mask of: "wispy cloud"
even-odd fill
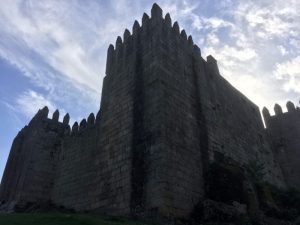
[[[40,1],[36,2],[30,1],[20,0],[18,1],[0,1],[0,56],[16,67],[38,88],[40,93],[30,91],[25,93],[16,101],[19,105],[30,98],[41,101],[45,100],[44,104],[50,104],[61,109],[64,105],[68,111],[73,111],[74,114],[83,116],[89,111],[96,111],[99,106],[103,78],[105,69],[106,51],[108,44],[116,38],[129,23],[130,17],[126,20],[119,20],[105,11],[111,5],[96,1],[90,1],[83,5],[81,1],[74,1],[70,2],[62,1]],[[118,4],[121,8],[115,8],[113,12],[117,15],[125,9],[126,2],[124,1]],[[23,107],[25,115],[32,114],[32,109]],[[41,96],[50,96],[51,102],[46,99],[41,98]],[[127,7],[132,8],[128,4]]]
[[[61,76],[61,78],[67,78],[79,88],[85,86],[97,92],[101,82],[92,62],[88,61],[89,57],[86,50],[91,46],[84,46],[88,43],[85,39],[80,39],[80,35],[70,28],[72,24],[71,18],[68,18],[67,5],[54,1],[47,1],[46,5],[44,0],[34,4],[29,1],[12,1],[10,2],[1,2],[1,35],[5,38],[2,39],[0,47],[1,51],[1,56],[18,66],[27,76],[35,80],[38,78],[42,80],[39,85],[49,84],[49,80],[44,80],[50,75],[43,72],[50,71],[52,78],[56,76]]]
[[[289,99],[298,102],[299,86],[299,66],[298,57],[300,54],[299,40],[300,34],[300,1],[286,1],[281,0],[277,1],[266,0],[262,1],[238,1],[234,0],[222,1],[210,1],[210,7],[214,9],[212,13],[207,13],[207,1],[204,0],[202,4],[190,11],[189,15],[185,15],[179,11],[185,11],[179,7],[172,7],[178,11],[174,14],[178,15],[184,26],[188,26],[192,28],[190,31],[193,35],[194,39],[200,46],[204,56],[211,54],[215,56],[219,63],[221,73],[236,87],[249,97],[250,99],[261,107],[265,105],[271,107],[276,102],[283,104]]]
[[[274,72],[276,78],[284,82],[284,83],[283,87],[285,91],[293,91],[299,94],[300,94],[300,55],[296,57],[291,59],[285,62],[279,63],[276,64],[276,68]]]
[[[131,27],[135,19],[140,19],[144,11],[149,12],[152,3],[145,1],[127,1],[123,0],[101,1],[92,0],[84,3],[78,0],[70,1],[46,1],[15,0],[15,1],[0,1],[0,56],[19,68],[31,81],[38,88],[42,88],[43,92],[33,89],[38,96],[43,96],[50,101],[56,107],[74,111],[75,117],[98,110],[103,78],[105,69],[106,51],[108,44],[114,41],[118,35],[122,35],[123,29]],[[204,56],[212,54],[218,59],[221,73],[239,89],[260,106],[265,105],[269,106],[276,101],[280,102],[289,97],[294,100],[298,85],[298,77],[289,68],[299,61],[296,60],[300,52],[299,42],[300,26],[300,3],[296,0],[285,1],[281,0],[276,1],[266,0],[262,1],[230,0],[219,1],[215,0],[204,0],[200,2],[196,0],[157,0],[158,4],[162,7],[165,13],[170,12],[173,20],[179,20],[181,28],[185,28],[187,32],[193,35],[194,40],[201,48]],[[278,80],[279,76],[284,77],[285,83],[284,88]],[[265,89],[259,97],[257,91],[258,87]],[[274,95],[274,90],[282,90]],[[31,92],[25,92],[29,97]]]
[[[37,111],[45,106],[48,106],[51,115],[57,108],[55,104],[49,100],[44,96],[32,90],[28,90],[26,91],[17,97],[16,101],[16,105],[14,109],[24,113],[28,118],[32,118],[37,112]]]

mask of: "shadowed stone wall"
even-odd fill
[[[39,111],[27,126],[22,129],[14,140],[5,170],[1,185],[0,196],[4,201],[13,204],[17,202],[20,204],[24,204],[30,202],[46,202],[50,201],[50,195],[54,182],[55,172],[60,152],[60,146],[65,130],[68,130],[68,125],[58,122],[58,112],[55,112],[52,119],[47,119],[48,112],[48,108],[45,108]]]
[[[219,152],[243,165],[247,165],[254,161],[265,166],[265,180],[279,187],[285,187],[281,170],[276,162],[274,162],[274,157],[270,145],[265,136],[265,132],[258,107],[236,89],[219,74],[216,60],[211,56],[207,56],[207,63],[203,59],[198,61],[197,66],[197,71],[199,79],[200,93],[202,105],[202,110],[206,119],[206,123],[208,128],[208,158],[213,162],[215,153]]]
[[[274,108],[276,115],[271,116],[268,110],[264,107],[263,113],[265,122],[267,129],[266,128],[267,134],[269,139],[272,144],[272,148],[276,159],[279,163],[284,175],[287,185],[291,188],[295,188],[300,190],[300,138],[300,109],[295,107],[292,102],[287,102],[287,112],[283,113],[281,108],[277,103]]]

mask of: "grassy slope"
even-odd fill
[[[0,214],[0,225],[147,225],[141,222],[137,222],[129,221],[125,219],[103,217],[95,215],[88,215],[66,214]]]

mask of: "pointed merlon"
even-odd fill
[[[87,123],[86,119],[82,119],[82,120],[79,125],[79,131],[81,131],[86,128],[87,124]]]
[[[114,48],[115,47],[111,44],[110,44],[108,49],[107,51],[107,55],[106,70],[106,75],[108,75],[108,74],[111,70],[113,62]]]
[[[82,119],[80,123],[79,127],[85,127],[87,123],[86,119]]]
[[[35,122],[36,121],[47,119],[48,117],[49,110],[47,106],[46,105],[43,109],[39,109],[37,113],[34,116],[30,122],[30,124]]]
[[[111,44],[110,44],[108,49],[108,53],[113,53],[114,50],[114,46]]]
[[[107,60],[110,60],[112,57],[114,53],[115,49],[113,45],[111,44],[110,44],[107,50]]]
[[[101,117],[101,109],[100,109],[97,114],[96,117],[96,121],[100,121]]]
[[[269,126],[269,121],[271,116],[270,115],[269,110],[265,107],[263,107],[262,114],[264,119],[265,125],[268,129]]]
[[[274,109],[275,115],[279,115],[283,113],[281,106],[276,103],[274,107]]]
[[[268,109],[265,107],[263,107],[262,113],[265,120],[270,117],[270,113]]]
[[[107,52],[107,59],[109,59],[109,61],[112,57],[114,53],[114,46],[111,44],[110,44],[108,49]]]
[[[69,124],[70,118],[69,114],[68,113],[64,116],[63,121],[64,126],[65,125],[68,125]]]
[[[172,21],[169,13],[168,12],[165,16],[165,22],[168,27],[171,27],[172,25]]]
[[[179,35],[180,31],[179,26],[177,20],[173,25],[173,29],[177,35],[178,33]]]
[[[213,56],[209,55],[208,57],[207,55],[207,63],[208,65],[211,69],[213,73],[214,74],[219,75],[220,73],[219,74],[219,70],[218,66],[217,61]]]
[[[44,107],[44,108],[40,110],[42,117],[43,117],[47,118],[49,113],[49,110],[47,106]]]
[[[78,122],[75,122],[72,127],[72,133],[77,133],[78,131]]]
[[[216,63],[217,61],[212,55],[208,55],[210,56],[207,56],[207,62],[210,63]]]
[[[119,36],[118,35],[116,42],[116,47],[120,46],[122,43],[122,38]]]
[[[53,121],[58,122],[59,118],[59,112],[57,109],[53,114],[52,119]]]
[[[191,35],[188,37],[188,41],[189,45],[193,46],[194,44],[192,36]]]
[[[286,105],[288,113],[289,112],[291,112],[296,110],[294,103],[293,103],[290,101],[288,101]]]
[[[201,56],[201,52],[200,48],[196,45],[194,45],[194,51],[196,55]]]
[[[132,31],[133,34],[137,34],[140,28],[140,25],[137,20],[135,20]]]
[[[142,19],[142,26],[145,26],[148,22],[150,18],[149,17],[146,13],[144,13]]]
[[[187,36],[185,30],[182,30],[180,36],[181,34],[181,37],[185,40],[187,40]]]
[[[123,36],[124,42],[127,41],[130,36],[130,31],[127,29],[125,29]]]
[[[162,17],[162,9],[155,3],[154,3],[151,10],[151,18],[156,20],[157,19],[161,19]]]
[[[88,125],[93,125],[95,122],[95,117],[93,113],[92,112],[89,116],[87,121]]]

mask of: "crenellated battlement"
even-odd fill
[[[266,126],[266,131],[273,150],[275,156],[283,171],[288,186],[293,188],[300,189],[300,169],[299,165],[300,157],[300,153],[299,149],[300,143],[299,139],[300,135],[300,108],[294,106],[296,105],[289,100],[286,104],[287,111],[283,112],[282,108],[279,104],[275,104],[274,109],[274,115],[270,115],[269,111],[265,106],[262,112]]]
[[[38,110],[38,111],[36,114],[29,123],[29,125],[34,123],[38,123],[44,121],[50,122],[54,124],[58,124],[62,125],[67,126],[69,125],[70,117],[68,113],[63,117],[63,121],[61,123],[59,120],[59,111],[58,109],[54,111],[51,117],[49,117],[49,110],[47,106],[46,106],[43,108]]]
[[[39,109],[35,116],[32,119],[29,124],[35,123],[42,120],[46,120],[48,118],[49,110],[47,106],[46,105],[43,109]]]
[[[81,133],[90,128],[92,128],[96,126],[96,124],[100,122],[100,109],[96,117],[95,117],[94,113],[90,113],[86,120],[84,117],[79,124],[76,120],[74,123],[71,130],[70,135],[73,135]]]
[[[187,36],[186,32],[184,29],[180,31],[179,23],[175,21],[172,26],[172,20],[168,12],[163,19],[163,13],[161,8],[156,4],[154,4],[151,10],[151,18],[148,14],[144,13],[142,19],[142,26],[136,19],[132,28],[132,33],[126,28],[123,34],[123,39],[119,35],[116,40],[115,45],[110,44],[108,48],[107,53],[106,76],[107,75],[121,71],[120,67],[124,67],[123,62],[132,56],[132,52],[135,52],[135,48],[137,47],[137,43],[141,38],[145,39],[144,42],[146,43],[151,41],[155,42],[166,39],[170,42],[170,38],[179,41],[184,46],[192,52],[200,59],[201,57],[201,51],[199,47],[194,43],[191,35]],[[176,45],[171,47],[173,48],[178,46]]]
[[[72,129],[69,124],[70,120],[70,116],[67,112],[63,118],[62,122],[59,121],[59,111],[58,109],[53,112],[52,117],[49,117],[49,110],[47,106],[46,106],[42,109],[38,110],[37,114],[35,115],[29,124],[29,125],[34,123],[47,122],[53,124],[51,125],[55,125],[55,124],[59,127],[65,127],[65,135],[72,135],[84,132],[87,128],[91,128],[95,126],[97,124],[96,123],[100,122],[101,115],[101,111],[99,110],[96,117],[95,117],[94,113],[90,113],[88,117],[87,118],[83,118],[79,123],[75,121],[72,126]]]
[[[300,120],[300,109],[299,107],[295,107],[295,105],[293,102],[289,101],[286,103],[286,107],[287,111],[285,112],[284,113],[282,107],[278,104],[276,103],[274,106],[274,115],[271,115],[269,111],[266,107],[263,108],[262,113],[265,123],[267,127],[270,125],[270,120],[284,120],[288,117],[292,117],[299,118]]]

